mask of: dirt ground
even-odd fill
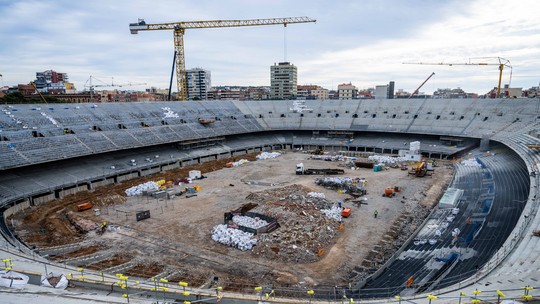
[[[433,175],[420,178],[409,175],[407,171],[392,168],[378,172],[368,169],[352,170],[339,165],[343,163],[310,159],[310,154],[289,151],[278,158],[254,161],[254,154],[233,159],[246,158],[253,161],[234,168],[224,168],[229,159],[176,170],[137,180],[100,188],[93,192],[83,192],[14,215],[15,230],[27,243],[41,247],[81,242],[83,248],[78,251],[87,255],[106,253],[115,257],[111,262],[104,261],[82,266],[102,270],[131,261],[131,267],[126,270],[131,276],[151,277],[157,276],[190,282],[194,287],[210,287],[218,276],[220,285],[231,290],[238,290],[260,284],[289,287],[327,285],[345,285],[352,278],[367,275],[375,265],[380,265],[400,244],[398,240],[406,239],[441,196],[452,176],[452,168],[440,162]],[[243,251],[215,242],[211,238],[212,227],[223,223],[224,213],[235,209],[250,201],[246,198],[249,194],[292,186],[297,184],[307,190],[324,193],[329,202],[343,202],[344,207],[352,208],[352,216],[344,219],[342,228],[324,248],[323,254],[313,261],[290,261],[256,254],[257,250]],[[170,179],[187,176],[189,170],[199,169],[207,178],[195,181],[189,186],[198,185],[203,189],[192,197],[181,196],[170,199],[157,199],[144,196],[126,198],[122,190],[148,180]],[[363,196],[366,204],[353,204],[350,196],[316,185],[313,181],[317,176],[295,175],[295,165],[302,161],[306,168],[340,168],[346,170],[343,176],[367,178],[367,195]],[[118,226],[118,231],[108,231],[101,235],[76,229],[72,223],[77,217]],[[381,242],[398,222],[404,227],[389,247],[381,246]],[[92,201],[101,214],[97,217],[94,210],[75,212],[76,205],[84,201]],[[381,196],[385,187],[397,187],[402,190],[391,198]],[[136,222],[135,211],[150,210],[151,218]],[[54,259],[68,261],[77,258],[76,251]],[[279,233],[288,227],[282,227],[271,233]],[[326,225],[320,229],[332,229],[336,226]],[[376,209],[379,216],[373,217]],[[85,251],[84,246],[93,249]],[[375,247],[377,254],[372,254]]]

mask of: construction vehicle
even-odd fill
[[[39,94],[40,98],[42,99],[45,104],[48,104],[45,98],[40,91],[39,91],[34,82],[30,82],[30,84],[34,87],[35,91]]]
[[[419,93],[419,91],[426,82],[434,75],[436,74],[434,72],[426,79],[425,80],[416,90],[411,93],[407,99],[409,99],[413,97],[414,95]]]
[[[322,149],[317,149],[313,151],[312,154],[313,155],[324,155],[324,150]]]
[[[390,198],[394,196],[394,189],[391,187],[387,187],[387,189],[386,187],[382,196],[384,197],[388,197]]]
[[[426,161],[419,161],[421,162],[417,162],[413,167],[411,171],[409,171],[409,174],[414,175],[418,177],[423,177],[426,175],[427,171],[427,165]]]
[[[306,169],[303,163],[299,163],[296,167],[296,174],[299,175],[337,175],[344,174],[344,170],[342,169]]]
[[[184,51],[184,34],[186,29],[216,28],[252,26],[273,25],[284,25],[285,27],[289,24],[299,23],[316,22],[316,20],[306,17],[291,17],[289,18],[251,19],[252,20],[220,20],[198,21],[192,21],[174,22],[155,24],[147,24],[143,19],[139,19],[137,23],[130,23],[129,27],[131,34],[138,34],[138,31],[157,30],[172,30],[174,34],[174,46],[175,50],[169,90],[169,95],[171,91],[173,73],[176,65],[176,75],[178,92],[176,97],[182,101],[187,100],[187,92],[186,73]]]

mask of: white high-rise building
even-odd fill
[[[211,87],[211,75],[210,71],[199,68],[195,68],[186,71],[186,82],[188,97],[189,100],[204,100],[208,99],[208,93]]]
[[[292,99],[296,98],[297,94],[297,67],[293,65],[288,62],[281,62],[278,64],[274,64],[271,68],[271,78],[270,99]]]

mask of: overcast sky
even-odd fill
[[[174,47],[172,31],[144,31],[135,36],[129,33],[129,24],[142,17],[149,23],[227,19],[248,19],[305,16],[317,19],[317,23],[291,24],[285,28],[280,25],[253,27],[187,30],[185,36],[186,68],[200,67],[212,71],[212,85],[270,85],[270,65],[285,60],[284,40],[287,46],[286,59],[298,67],[298,84],[316,84],[334,90],[338,84],[350,82],[362,89],[395,81],[397,88],[411,92],[431,74],[436,73],[421,90],[430,94],[438,88],[461,88],[468,92],[486,93],[498,84],[498,66],[457,66],[407,65],[402,62],[431,62],[462,63],[480,57],[501,57],[509,60],[513,68],[504,68],[503,83],[509,83],[511,70],[511,86],[527,88],[540,85],[540,5],[537,0],[454,0],[362,0],[338,1],[302,0],[179,0],[170,1],[106,0],[81,1],[65,0],[37,1],[0,0],[0,86],[27,83],[35,78],[35,72],[51,69],[66,73],[80,91],[91,74],[106,83],[147,83],[146,87],[168,88]],[[470,61],[496,63],[497,59],[485,58]]]

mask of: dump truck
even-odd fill
[[[303,163],[299,163],[296,167],[296,174],[299,175],[335,175],[344,174],[344,170],[342,169],[306,169]]]

